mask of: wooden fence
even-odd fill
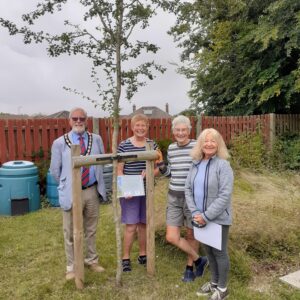
[[[50,157],[51,145],[55,139],[70,130],[68,119],[6,119],[8,120],[0,119],[0,163],[15,160],[26,160],[33,161],[38,158],[41,149],[45,158]],[[218,130],[222,135],[228,145],[234,136],[244,132],[255,132],[259,126],[263,134],[266,143],[272,144],[276,135],[288,132],[293,132],[300,133],[300,115],[283,115],[267,114],[265,115],[222,117],[205,116],[191,117],[192,128],[191,137],[196,138],[198,133],[203,129],[212,127]],[[88,118],[88,129],[92,132],[99,133],[102,137],[104,144],[106,153],[111,152],[112,126],[112,119],[108,118],[94,119]],[[150,119],[149,136],[153,140],[172,139],[171,123],[171,119]],[[130,124],[130,119],[121,119],[120,126],[119,142],[132,135]]]

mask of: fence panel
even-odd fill
[[[298,114],[290,114],[286,115],[280,114],[276,114],[275,117],[275,123],[276,131],[276,135],[282,135],[285,133],[299,133],[300,131],[300,115]]]
[[[57,119],[49,119],[49,152],[50,150],[54,140],[57,138]]]
[[[50,145],[48,144],[49,136],[49,132],[48,130],[49,124],[48,120],[44,119],[42,120],[41,121],[41,128],[42,140],[41,142],[42,146],[41,146],[44,151],[45,158],[46,157],[48,157],[49,153]]]
[[[0,120],[0,164],[12,160],[33,160],[35,152],[37,154],[42,149],[46,158],[49,157],[53,140],[69,131],[70,127],[68,119],[30,119],[16,120],[10,119],[8,120]],[[199,124],[202,129],[213,127],[219,131],[227,144],[237,135],[243,132],[255,132],[259,127],[262,132],[266,143],[269,143],[272,118],[268,115],[238,116],[215,117],[201,115],[201,124]],[[300,115],[294,115],[274,115],[275,123],[276,135],[281,135],[285,133],[300,133]],[[149,137],[155,140],[168,139],[174,140],[171,128],[171,119],[150,119]],[[103,118],[99,120],[99,133],[102,137],[106,153],[111,152],[112,137],[113,129],[113,118]],[[131,119],[121,119],[120,126],[119,142],[133,135],[130,125]],[[197,117],[190,117],[192,127],[191,134],[191,138],[196,138]],[[89,117],[88,122],[89,131],[91,131],[93,122]]]
[[[196,139],[196,138],[197,132],[196,134],[197,126],[197,121],[198,121],[197,117],[190,117],[191,124],[192,128],[191,131],[190,136],[192,139]]]
[[[16,146],[17,154],[17,159],[19,160],[23,160],[24,158],[24,152],[25,152],[23,148],[24,148],[25,143],[23,141],[23,133],[22,135],[23,127],[23,120],[19,119],[20,120],[16,120],[16,142],[17,148]]]
[[[102,138],[104,146],[105,153],[107,153],[109,146],[110,148],[109,139],[109,135],[108,128],[106,123],[106,119],[102,118],[104,119],[99,119],[99,128],[100,134]]]
[[[7,161],[7,156],[8,150],[7,143],[7,139],[5,134],[6,122],[5,120],[0,120],[0,164],[1,164]]]
[[[157,140],[161,140],[161,119],[156,119],[154,120],[155,132],[155,138],[153,139]]]
[[[8,120],[8,155],[8,159],[13,161],[16,156],[16,147],[15,149],[16,141],[16,136],[15,138],[14,128],[16,120]]]
[[[27,119],[25,122],[25,159],[27,160],[31,160],[32,151],[31,147],[33,138],[32,139],[31,131],[33,120]]]

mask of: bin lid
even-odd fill
[[[38,173],[38,171],[37,167],[33,163],[29,161],[18,160],[16,161],[11,161],[4,163],[0,169],[0,176],[8,176],[27,175],[34,175]]]
[[[2,168],[13,169],[19,168],[17,169],[30,168],[34,166],[34,164],[33,163],[29,161],[18,160],[16,161],[11,161],[7,162],[2,165]]]

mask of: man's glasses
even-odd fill
[[[80,121],[81,122],[85,122],[86,120],[86,118],[84,117],[72,117],[72,119],[71,117],[72,121],[76,122]]]

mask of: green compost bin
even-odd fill
[[[0,215],[10,215],[8,216],[20,215],[40,209],[40,190],[39,183],[38,168],[32,162],[19,160],[21,161],[12,161],[4,163],[0,169]]]

